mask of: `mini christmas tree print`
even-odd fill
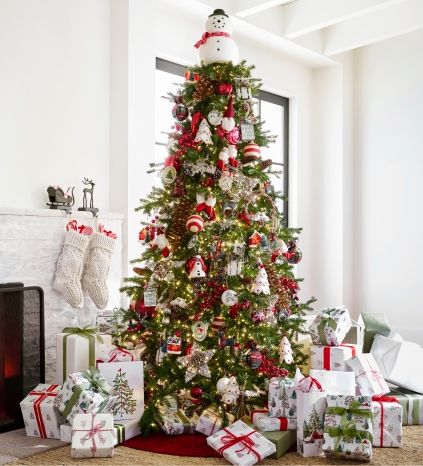
[[[280,397],[282,409],[282,417],[286,417],[286,411],[289,407],[288,397],[286,393],[285,385],[283,385],[283,386]]]
[[[113,381],[113,386],[115,394],[117,398],[116,403],[114,407],[114,415],[118,415],[122,416],[126,414],[132,415],[136,409],[136,400],[132,398],[133,394],[133,389],[129,386],[128,381],[126,377],[126,372],[122,372],[122,368],[119,368]]]
[[[309,424],[305,421],[304,420],[303,429],[303,437],[306,441],[310,436],[312,434]]]
[[[195,139],[196,142],[202,142],[206,144],[210,144],[212,143],[211,132],[209,125],[206,119],[204,117],[199,126]]]
[[[322,426],[322,423],[316,410],[315,406],[314,405],[310,416],[309,423],[310,428],[311,432],[312,433],[316,431],[321,430]]]

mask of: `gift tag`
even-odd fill
[[[144,305],[147,307],[152,307],[157,305],[157,289],[155,288],[147,288],[147,289],[144,293]]]
[[[242,140],[246,140],[249,141],[254,140],[255,136],[254,130],[254,126],[253,124],[244,122],[245,123],[241,123],[240,128],[241,126],[241,136]]]

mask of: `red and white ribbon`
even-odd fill
[[[382,395],[380,396],[376,395],[372,397],[372,401],[379,403],[380,407],[380,412],[381,419],[380,426],[380,447],[383,447],[384,421],[384,408],[383,403],[398,403],[398,402],[397,398],[388,396],[384,396]]]
[[[40,391],[34,390],[29,393],[29,395],[34,395],[39,397],[35,400],[34,405],[34,410],[36,421],[41,438],[47,438],[47,435],[43,418],[42,419],[41,406],[42,402],[49,396],[57,397],[57,391],[58,385],[54,384],[44,390]]]
[[[246,449],[248,454],[251,452],[255,455],[258,461],[261,461],[261,455],[254,449],[255,443],[250,437],[250,436],[257,431],[253,429],[249,434],[237,436],[227,429],[226,428],[222,429],[228,434],[223,436],[220,439],[223,445],[218,450],[218,452],[221,456],[225,450],[239,443],[243,446],[240,449],[235,451],[235,453],[240,453]]]
[[[72,429],[72,432],[86,432],[86,434],[83,438],[84,441],[92,440],[92,444],[91,451],[94,458],[97,450],[96,437],[97,433],[99,435],[99,439],[103,444],[106,439],[100,434],[103,432],[113,432],[113,429],[103,429],[103,423],[99,422],[98,424],[94,425],[94,421],[97,414],[92,414],[91,425],[91,429]]]
[[[328,346],[324,346],[323,349],[323,369],[326,370],[331,370],[331,349],[334,348],[338,348],[336,347]],[[341,344],[340,346],[350,348],[352,351],[351,357],[354,357],[356,354],[356,348],[352,345]]]
[[[199,48],[202,45],[206,43],[208,38],[213,37],[223,36],[226,37],[231,37],[230,34],[229,34],[225,32],[214,32],[210,33],[208,32],[204,32],[201,38],[194,46],[195,48]]]
[[[108,237],[110,237],[114,239],[117,239],[117,235],[113,232],[110,230],[106,230],[103,224],[99,224],[98,227],[98,231]]]

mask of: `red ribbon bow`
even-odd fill
[[[235,436],[232,432],[225,428],[224,431],[229,435],[225,435],[219,439],[223,445],[223,446],[219,448],[218,452],[221,456],[225,450],[239,443],[240,443],[244,446],[235,452],[239,453],[246,449],[248,450],[248,455],[251,451],[255,455],[258,461],[261,461],[261,456],[254,448],[255,442],[249,436],[257,431],[253,429],[249,434],[239,436]]]
[[[392,403],[398,403],[398,399],[397,398],[392,396],[379,395],[375,395],[372,397],[372,401],[383,403],[383,402]]]
[[[197,48],[206,43],[208,38],[218,36],[230,37],[230,34],[229,34],[225,32],[214,32],[210,33],[208,32],[204,32],[200,40],[196,43],[195,43],[194,47]]]
[[[315,378],[310,376],[306,377],[305,377],[299,381],[301,382],[304,380],[309,380],[310,382],[310,384],[308,389],[310,392],[310,390],[314,384],[318,390],[323,391],[323,388],[319,381]]]
[[[34,395],[38,396],[37,400],[34,403],[34,410],[36,421],[40,434],[40,438],[47,438],[47,435],[41,411],[41,404],[47,397],[51,396],[56,397],[57,395],[57,391],[58,385],[55,384],[51,385],[43,391],[32,390],[28,395]]]
[[[355,377],[356,379],[361,376],[364,375],[368,374],[372,374],[373,378],[379,385],[382,392],[384,391],[384,388],[382,384],[381,380],[384,380],[378,372],[379,371],[373,370],[369,370],[371,371],[365,371],[361,373]]]

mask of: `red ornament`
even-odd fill
[[[164,164],[165,167],[172,166],[178,171],[180,170],[181,166],[181,164],[177,156],[173,155],[167,155],[169,156],[165,159]]]
[[[207,177],[202,181],[202,185],[206,187],[210,187],[214,185],[215,182],[213,178],[211,177]]]
[[[154,317],[155,313],[155,306],[145,306],[144,299],[143,297],[137,301],[136,302],[134,308],[135,312],[136,312],[142,316],[145,316],[146,318],[150,318]]]
[[[253,231],[255,232],[250,236],[248,240],[248,244],[249,248],[254,248],[258,247],[261,243],[261,236],[257,231]]]
[[[211,323],[211,326],[213,333],[216,333],[224,329],[226,326],[225,320],[223,316],[216,316]]]
[[[203,391],[201,387],[197,386],[191,388],[190,393],[193,398],[198,399],[202,397]]]
[[[233,88],[232,84],[228,83],[221,83],[217,85],[217,93],[221,95],[228,95],[232,93],[233,89]]]
[[[187,355],[190,355],[192,352],[193,344],[191,343],[187,345],[184,352],[186,356]]]

